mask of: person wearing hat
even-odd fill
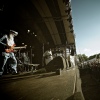
[[[2,37],[0,39],[0,44],[2,45],[2,49],[0,46],[0,76],[2,76],[4,71],[4,67],[6,64],[8,59],[10,58],[13,60],[10,60],[9,65],[11,66],[12,70],[12,74],[17,74],[17,60],[16,59],[13,51],[14,51],[15,42],[14,41],[14,37],[18,35],[18,32],[14,31],[15,30],[10,30],[8,34],[6,34]]]

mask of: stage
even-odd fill
[[[60,75],[57,75],[56,72],[42,73],[35,74],[31,72],[22,73],[18,75],[4,75],[0,80],[0,100],[4,100],[7,98],[7,99],[12,100],[75,100],[73,99],[72,99],[74,94],[75,94],[76,88],[76,69],[74,68],[69,68],[71,69],[61,71]],[[83,100],[82,98],[81,100]],[[1,98],[2,96],[2,99]]]

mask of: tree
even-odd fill
[[[82,56],[85,62],[86,60],[87,62],[88,58],[85,54],[82,54]]]
[[[95,54],[89,57],[89,60],[94,58],[98,58],[96,59],[100,58],[100,52],[99,54]]]
[[[87,61],[88,59],[88,57],[84,54],[79,54],[77,55],[78,57],[80,62]]]

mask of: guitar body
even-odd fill
[[[8,47],[6,48],[8,49],[5,49],[6,54],[7,53],[14,52],[14,49],[18,49],[16,50],[20,49],[24,49],[22,48],[26,49],[27,45],[26,45],[22,47],[15,47],[16,45],[15,44],[12,46],[6,45],[5,43],[1,42],[0,43],[1,44]]]
[[[11,46],[9,48],[9,45],[7,49],[5,49],[6,53],[14,52],[14,49],[15,45]]]

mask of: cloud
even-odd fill
[[[86,48],[82,51],[86,52],[90,52],[91,50]]]
[[[85,49],[81,48],[80,50],[77,50],[77,54],[84,54],[89,57],[89,56],[93,56],[92,55],[100,53],[100,48],[99,50],[97,49],[83,48]]]
[[[88,56],[94,55],[95,54],[99,54],[100,52],[100,50],[90,49],[85,48],[85,50],[84,48],[82,53],[87,55]]]
[[[88,48],[84,48],[83,50],[82,47],[79,51],[77,50],[78,51],[77,54],[85,54],[86,56],[90,56],[92,54],[92,50]]]
[[[91,49],[83,48],[85,49],[81,48],[79,51],[77,48],[77,54],[84,54],[88,56],[91,55],[91,53],[90,55]]]

